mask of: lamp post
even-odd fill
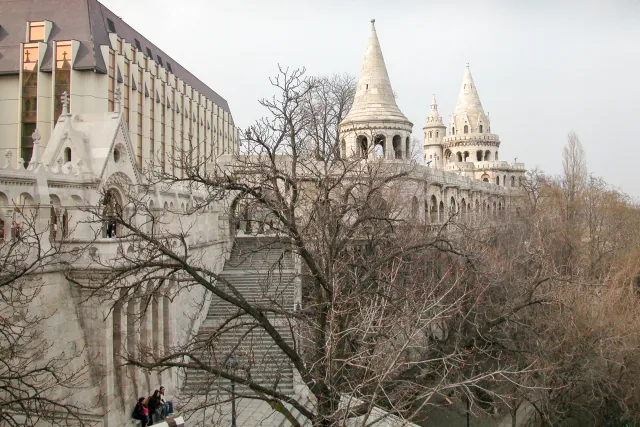
[[[235,396],[235,387],[236,385],[234,379],[231,379],[231,406],[232,404],[231,413],[232,418],[231,423],[231,427],[237,427],[237,420]],[[231,368],[234,375],[235,375],[235,371],[239,364],[238,358],[234,355],[230,355],[228,362]]]

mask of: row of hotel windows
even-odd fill
[[[227,113],[200,94],[195,94],[191,87],[191,97],[198,105],[194,107],[191,100],[187,100],[188,111],[185,111],[186,83],[182,81],[182,91],[178,88],[171,88],[171,99],[167,97],[165,81],[160,82],[160,89],[157,94],[155,76],[150,79],[150,122],[149,136],[151,143],[149,149],[150,159],[155,158],[155,102],[161,103],[160,157],[163,170],[165,170],[166,154],[165,137],[166,107],[176,111],[171,116],[171,124],[172,158],[175,158],[176,150],[175,141],[180,139],[180,149],[185,150],[185,141],[191,134],[197,143],[195,155],[199,159],[202,144],[204,156],[234,151],[233,144],[237,142],[235,130],[227,120]],[[39,53],[37,43],[31,43],[45,40],[45,22],[31,22],[29,26],[29,43],[24,45],[22,63],[21,156],[26,162],[30,161],[33,149],[32,135],[37,125],[37,108],[38,64]],[[56,42],[55,49],[56,60],[54,90],[54,111],[53,122],[56,122],[62,111],[61,97],[64,92],[70,93],[71,61],[71,41]],[[108,111],[114,111],[116,81],[123,83],[123,112],[128,125],[130,117],[131,64],[125,55],[123,79],[116,79],[116,52],[109,48],[108,69]],[[138,64],[137,76],[138,80],[137,95],[138,117],[136,133],[137,163],[140,169],[143,165],[142,129],[143,69],[149,71],[148,59],[144,56],[144,64]],[[175,116],[179,107],[181,111],[180,128],[184,129],[184,113],[190,118],[188,132],[183,131],[181,136],[177,138],[175,126]],[[206,125],[210,131],[212,122],[214,137],[210,137],[211,148],[207,151],[207,146],[200,138],[200,127]],[[218,114],[211,112],[206,119],[200,115],[202,103],[210,103]],[[155,74],[159,78],[161,72],[167,77],[166,71],[156,65]],[[123,55],[123,40],[118,38],[118,53]],[[228,147],[215,144],[216,140],[226,140]],[[135,49],[132,48],[129,55],[136,59]],[[180,107],[176,101],[176,91],[180,100]],[[193,122],[197,122],[194,135]]]
[[[182,92],[179,85],[175,88],[171,87],[171,97],[167,96],[167,84],[159,77],[163,73],[166,81],[167,75],[165,70],[156,64],[155,75],[151,78],[149,88],[145,88],[145,96],[149,96],[151,102],[150,107],[150,121],[149,134],[151,143],[149,149],[149,158],[153,159],[156,153],[155,140],[155,103],[159,103],[161,110],[160,155],[162,160],[161,164],[162,170],[166,172],[166,150],[165,137],[166,109],[175,110],[171,115],[171,158],[175,158],[176,150],[175,142],[179,139],[179,148],[182,152],[186,147],[190,134],[197,143],[194,157],[200,160],[202,151],[203,157],[211,156],[215,150],[217,154],[233,152],[233,145],[236,141],[235,129],[231,128],[223,132],[221,128],[233,126],[225,119],[228,113],[212,103],[211,104],[219,115],[214,115],[213,111],[206,113],[207,119],[201,115],[202,104],[212,102],[205,98],[202,94],[196,94],[191,87],[191,97],[188,97],[186,83],[182,81]],[[142,168],[142,101],[143,69],[149,72],[149,64],[148,57],[143,57],[143,63],[138,63],[138,100],[137,157],[138,166]],[[129,117],[130,63],[123,51],[124,45],[122,39],[117,38],[117,54],[124,56],[124,111],[125,119],[129,124]],[[113,100],[116,82],[116,51],[109,49],[109,111],[113,111]],[[200,127],[206,126],[210,131],[212,122],[214,137],[210,137],[210,150],[200,136]],[[180,129],[184,129],[180,137],[176,137],[175,120],[175,114],[180,114]],[[228,147],[215,144],[215,140],[219,138],[227,142]],[[136,51],[132,46],[128,56],[136,58]],[[189,121],[189,128],[186,132],[184,121],[185,114]],[[185,110],[185,97],[189,98],[186,103],[189,111]],[[158,91],[156,85],[156,78],[160,79]],[[176,100],[176,91],[179,98],[179,106]],[[197,106],[193,106],[192,102],[196,102]],[[175,165],[171,173],[175,173]],[[194,133],[193,122],[196,124]],[[219,118],[223,115],[221,124]]]

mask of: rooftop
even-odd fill
[[[54,23],[48,42],[59,41],[76,40],[80,42],[80,47],[76,55],[73,66],[73,70],[91,70],[98,73],[107,74],[107,68],[102,55],[98,54],[100,45],[109,45],[109,33],[114,32],[152,59],[226,111],[230,112],[229,105],[225,99],[183,67],[171,57],[130,26],[119,17],[96,0],[14,0],[0,2],[0,74],[18,74],[20,66],[20,43],[25,42],[26,23],[47,20]],[[49,51],[45,56],[41,67],[43,71],[51,70],[53,54]]]

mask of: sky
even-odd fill
[[[589,172],[640,200],[640,40],[640,0],[464,0],[416,1],[314,0],[100,0],[106,6],[229,101],[235,123],[244,129],[265,113],[256,100],[274,94],[268,79],[277,73],[277,66],[305,67],[310,75],[350,74],[359,76],[370,30],[370,18],[376,18],[376,28],[398,106],[414,124],[413,136],[422,140],[431,97],[435,93],[444,121],[453,112],[468,61],[485,111],[490,113],[492,131],[501,136],[500,160],[524,162],[528,168],[537,166],[549,174],[560,174],[562,150],[569,130],[577,133],[586,152]]]

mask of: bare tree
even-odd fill
[[[581,192],[585,189],[588,180],[586,158],[584,150],[580,141],[576,133],[572,131],[568,135],[566,144],[563,150],[563,188],[569,209],[572,210]],[[572,212],[567,211],[569,219]]]
[[[43,217],[48,218],[48,209],[45,213],[40,207],[22,204],[13,207],[13,220],[10,227],[3,224],[3,234],[0,239],[0,339],[0,424],[10,426],[34,426],[44,422],[50,425],[91,425],[86,420],[91,408],[82,408],[72,403],[70,396],[86,385],[87,366],[77,361],[83,354],[83,348],[70,348],[63,352],[57,352],[44,332],[46,320],[56,312],[45,310],[37,304],[43,289],[44,276],[56,271],[74,256],[61,250],[60,239],[55,240],[49,226],[43,226]]]
[[[133,246],[105,265],[101,275],[79,285],[119,301],[130,299],[150,301],[157,291],[172,298],[184,288],[204,287],[213,297],[209,313],[216,320],[181,347],[159,351],[150,348],[122,354],[128,363],[147,369],[181,368],[186,375],[193,409],[217,407],[230,401],[231,383],[239,386],[238,396],[264,401],[295,425],[303,418],[317,426],[341,425],[349,418],[365,426],[380,416],[396,416],[406,420],[417,419],[430,405],[443,405],[463,395],[474,409],[479,401],[501,401],[500,391],[487,386],[495,381],[505,381],[523,369],[493,351],[490,364],[481,362],[475,342],[481,327],[475,317],[487,283],[474,287],[475,276],[469,254],[461,250],[445,234],[446,224],[435,231],[411,218],[411,178],[415,165],[341,157],[333,148],[337,140],[335,126],[344,114],[350,93],[344,83],[306,77],[301,70],[282,69],[272,81],[278,95],[261,103],[269,114],[245,132],[242,155],[207,160],[207,165],[177,161],[185,174],[150,172],[146,189],[125,189],[122,207],[111,214],[123,231],[118,235]],[[195,248],[192,226],[199,212],[212,205],[227,206],[231,230],[261,236],[237,241],[223,272],[216,270],[206,255]],[[189,185],[195,203],[184,211],[149,208],[148,198],[156,186]],[[292,394],[283,389],[283,372],[293,369],[306,392]],[[251,289],[238,280],[238,273],[224,274],[235,267],[254,275]],[[88,208],[95,219],[102,222],[103,206]],[[289,293],[300,282],[298,297]],[[291,255],[301,267],[291,269]]]

